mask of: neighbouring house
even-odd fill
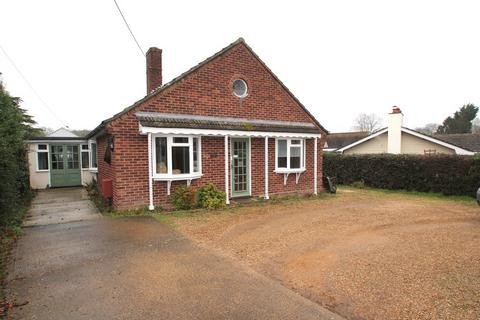
[[[43,137],[33,137],[28,140],[28,154],[30,181],[31,187],[35,189],[42,189],[50,187],[62,187],[84,185],[90,182],[95,178],[97,170],[96,149],[96,142],[78,136],[64,128],[61,128]]]
[[[69,153],[78,159],[78,167],[83,165],[79,153],[83,144],[90,155],[89,164],[93,166],[93,154],[98,168],[97,179],[102,195],[110,198],[115,209],[125,209],[147,206],[152,210],[157,206],[170,207],[170,197],[176,187],[188,185],[197,187],[210,183],[225,191],[227,205],[232,198],[253,196],[268,199],[271,194],[296,193],[316,193],[322,190],[322,154],[327,131],[260,59],[242,38],[230,45],[166,84],[162,84],[162,49],[150,48],[146,55],[147,96],[103,122],[82,140],[78,139],[77,149],[71,149],[67,139],[61,141],[64,167],[68,167]],[[38,155],[32,157],[39,163],[39,145],[48,150],[42,161],[51,163],[59,148],[51,149],[58,143],[45,140],[31,140]],[[56,187],[51,171],[48,185]]]
[[[381,153],[402,154],[423,154],[421,155],[445,154],[472,155],[479,151],[479,141],[477,135],[446,135],[430,136],[408,128],[403,126],[403,114],[399,107],[393,107],[392,111],[388,116],[388,127],[376,131],[370,134],[361,134],[357,132],[349,133],[332,134],[327,137],[327,141],[328,149],[323,150],[333,151],[345,154],[377,154]]]
[[[333,152],[337,150],[353,143],[369,135],[369,133],[365,131],[359,131],[357,132],[351,132],[331,133],[327,135],[326,141],[323,150],[326,152]]]

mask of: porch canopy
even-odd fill
[[[152,183],[153,179],[152,170],[152,134],[206,136],[225,136],[225,182],[226,202],[229,203],[229,176],[228,137],[261,137],[265,138],[265,159],[268,159],[268,138],[287,138],[314,139],[314,193],[317,194],[317,139],[321,137],[321,131],[314,123],[270,120],[265,120],[242,118],[210,116],[151,112],[137,112],[135,114],[139,122],[139,128],[140,134],[148,135],[149,161],[149,183],[150,201],[149,208],[153,211],[153,190]],[[269,199],[268,190],[268,161],[265,161],[265,198]],[[168,191],[170,190],[171,180],[167,179],[168,187]],[[293,172],[285,172],[286,177]]]

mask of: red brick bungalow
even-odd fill
[[[327,132],[241,38],[235,42],[168,83],[162,85],[162,50],[152,47],[147,53],[147,95],[136,103],[103,122],[86,137],[97,141],[98,181],[104,195],[108,192],[105,182],[112,181],[112,205],[117,209],[133,208],[147,205],[152,211],[156,205],[169,208],[169,195],[180,185],[200,186],[212,182],[227,193],[227,205],[232,198],[249,196],[269,198],[272,194],[293,193],[317,193],[322,187],[322,151]]]

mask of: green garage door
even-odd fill
[[[79,157],[79,145],[67,145],[50,145],[50,158],[51,160],[50,169],[51,187],[58,187],[77,186],[81,185],[81,177]]]

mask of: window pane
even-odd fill
[[[287,166],[287,140],[278,140],[278,151],[277,149],[278,156],[277,163],[279,168],[286,168]]]
[[[92,164],[92,168],[97,168],[97,147],[96,143],[92,143],[91,146],[91,150]]]
[[[301,140],[291,140],[291,144],[294,145],[300,145],[301,144]]]
[[[82,151],[82,168],[89,168],[89,152],[87,151]],[[83,149],[83,146],[82,147]]]
[[[305,168],[305,150],[306,144],[305,140],[302,140],[302,168]]]
[[[174,137],[173,139],[173,143],[188,143],[188,137]]]
[[[47,145],[45,144],[39,144],[38,146],[38,150],[47,150]]]
[[[38,170],[48,170],[48,153],[46,152],[40,152],[37,154],[38,158]]]
[[[156,162],[156,173],[159,174],[164,174],[168,173],[167,156],[167,138],[165,137],[158,137],[160,138],[155,138],[155,142]]]
[[[278,168],[286,168],[287,166],[287,157],[278,157]]]
[[[198,138],[193,138],[193,171],[195,172],[199,172],[199,147]]]
[[[300,168],[301,150],[301,148],[299,147],[290,147],[290,167],[291,169],[295,169]]]
[[[88,144],[82,144],[81,148],[83,149],[81,150],[88,150],[89,149]]]
[[[189,151],[189,147],[177,147],[173,146],[172,149],[172,173],[175,174],[186,174],[190,173]]]

